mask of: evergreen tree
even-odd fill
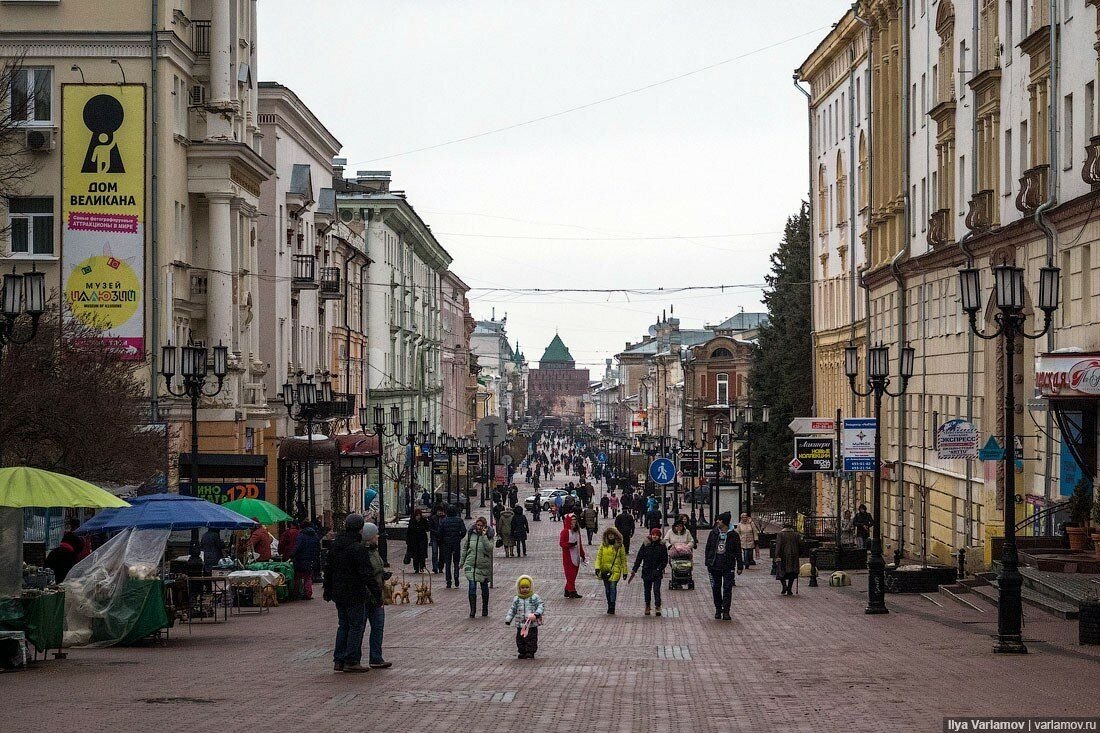
[[[788,425],[792,418],[811,415],[812,406],[812,329],[810,307],[811,252],[810,208],[804,201],[798,213],[789,217],[779,247],[771,256],[772,270],[766,277],[767,288],[763,299],[768,311],[768,324],[760,328],[750,374],[751,393],[756,406],[769,405],[770,411],[769,424],[755,427],[752,457],[754,479],[762,488],[767,508],[788,511],[809,511],[811,507],[811,483],[806,477],[791,474],[787,465],[793,454],[793,441]]]

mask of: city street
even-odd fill
[[[583,568],[578,585],[584,599],[564,601],[557,525],[545,514],[532,528],[528,558],[497,558],[489,618],[467,619],[466,590],[447,590],[435,575],[434,605],[387,607],[385,655],[394,668],[361,675],[333,674],[330,654],[335,625],[335,607],[320,600],[287,603],[262,616],[233,617],[228,624],[175,628],[167,645],[97,650],[72,649],[67,660],[40,662],[30,672],[1,677],[5,695],[22,703],[5,711],[5,730],[105,730],[174,728],[184,716],[191,731],[268,726],[276,718],[282,730],[518,730],[627,731],[787,729],[801,731],[941,731],[943,715],[1095,714],[1095,700],[1074,693],[1072,680],[1095,680],[1100,651],[1075,645],[1076,625],[1029,611],[1025,623],[1028,656],[995,656],[990,652],[996,617],[944,603],[943,609],[920,596],[889,596],[890,616],[864,616],[860,575],[852,588],[809,587],[803,578],[797,597],[780,597],[766,559],[737,579],[732,622],[715,622],[699,548],[694,591],[665,591],[665,617],[642,617],[641,580],[621,585],[617,616],[606,616],[603,595],[590,568]],[[548,607],[537,659],[516,660],[513,628],[502,623],[516,576],[530,572]],[[393,543],[390,558],[402,558],[403,545]]]

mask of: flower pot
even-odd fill
[[[1065,529],[1069,544],[1069,549],[1073,551],[1078,551],[1085,550],[1087,546],[1087,540],[1088,536],[1085,528],[1074,526],[1067,526]]]

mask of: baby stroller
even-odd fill
[[[671,575],[668,586],[670,590],[686,588],[692,591],[695,587],[692,573],[693,569],[693,547],[689,544],[682,543],[672,545],[669,550],[669,562],[671,569]]]

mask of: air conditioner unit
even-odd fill
[[[25,130],[25,145],[27,149],[33,152],[49,152],[55,149],[56,145],[56,138],[55,131],[51,128],[30,128]]]
[[[190,106],[203,106],[206,102],[206,88],[202,85],[192,85],[189,96],[189,102]]]

